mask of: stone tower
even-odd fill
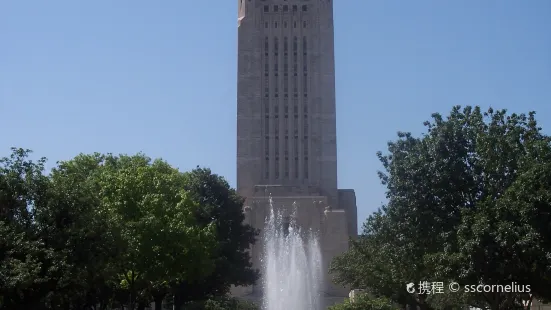
[[[349,236],[355,237],[357,233],[355,194],[353,190],[339,190],[337,186],[337,162],[333,4],[331,0],[238,0],[238,69],[237,104],[237,191],[247,199],[247,219],[254,227],[262,229],[266,212],[267,195],[271,194],[276,205],[288,206],[295,202],[300,205],[297,221],[303,225],[323,232],[322,237],[324,260],[327,266],[332,257],[347,249]],[[257,244],[252,248],[253,264],[260,268],[261,245]],[[348,293],[326,282],[327,294],[342,295]]]

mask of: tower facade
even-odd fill
[[[238,74],[237,97],[237,190],[246,200],[245,212],[248,223],[261,230],[262,239],[264,220],[268,213],[268,195],[272,197],[275,205],[284,209],[294,204],[299,205],[296,222],[303,226],[320,232],[324,264],[327,270],[330,259],[348,249],[348,239],[357,235],[355,191],[337,189],[337,160],[333,4],[331,0],[238,0]],[[261,268],[262,244],[256,243],[251,250],[253,266]],[[348,293],[334,286],[327,277],[323,288],[329,295],[340,296]],[[257,288],[251,288],[247,293],[253,293]]]
[[[328,197],[332,205],[337,202],[337,166],[333,18],[333,6],[330,0],[305,1],[301,0],[239,0],[238,56],[237,163],[237,186],[240,193],[250,196],[252,188],[256,185],[273,184],[311,188]]]

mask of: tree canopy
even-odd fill
[[[178,286],[178,305],[187,301],[204,299],[208,297],[218,297],[226,295],[232,285],[253,285],[259,277],[259,271],[252,268],[248,251],[251,243],[254,243],[258,232],[249,225],[242,224],[245,218],[242,209],[244,201],[229,185],[224,178],[213,173],[208,169],[198,167],[192,171],[184,173],[185,189],[190,192],[194,200],[200,202],[202,207],[196,210],[195,215],[200,226],[213,225],[216,232],[216,241],[214,269],[211,274],[200,281],[181,281]]]
[[[522,305],[521,299],[532,298],[528,293],[487,292],[464,294],[446,292],[442,294],[410,293],[406,291],[405,283],[455,281],[462,285],[530,285],[533,297],[545,300],[550,298],[551,253],[549,215],[551,209],[549,167],[551,160],[551,141],[537,124],[534,111],[527,114],[509,114],[504,110],[482,112],[479,107],[457,107],[445,118],[438,114],[432,114],[432,121],[424,122],[428,132],[419,137],[414,137],[409,133],[398,133],[398,140],[388,143],[388,153],[379,152],[378,156],[384,168],[379,174],[382,184],[386,186],[388,202],[364,222],[362,236],[352,244],[350,250],[335,260],[331,268],[340,283],[366,289],[377,296],[385,296],[402,305],[415,305],[423,309],[451,309],[465,305],[484,306],[493,309],[513,309]]]
[[[152,301],[159,310],[163,300],[172,301],[172,295],[179,294],[181,283],[207,283],[220,280],[212,291],[195,297],[199,300],[226,295],[228,286],[255,282],[257,273],[250,268],[248,255],[245,250],[254,241],[255,233],[251,227],[243,224],[242,201],[223,179],[202,168],[184,174],[161,160],[152,160],[144,155],[82,154],[69,161],[61,162],[48,175],[44,169],[45,158],[35,162],[29,159],[30,150],[14,149],[11,156],[0,160],[0,299],[0,309],[106,309],[125,305],[130,309],[142,309]]]

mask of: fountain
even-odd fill
[[[293,212],[289,220],[283,217],[283,211],[275,211],[270,197],[270,215],[267,219],[265,228],[264,239],[265,250],[263,262],[264,272],[264,290],[263,309],[268,310],[320,310],[319,294],[322,274],[320,245],[315,232],[302,230],[295,221],[296,209],[296,204],[293,205]]]

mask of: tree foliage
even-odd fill
[[[223,282],[214,289],[217,293],[226,286],[254,280],[255,273],[244,261],[249,259],[244,250],[254,239],[254,230],[242,224],[243,216],[239,213],[241,200],[223,179],[203,170],[213,177],[209,193],[205,194],[197,179],[190,177],[193,173],[182,173],[162,160],[152,160],[143,154],[114,156],[110,154],[82,154],[69,161],[61,162],[47,175],[44,170],[45,158],[35,162],[29,159],[30,150],[14,149],[11,157],[0,160],[0,284],[0,309],[99,309],[125,306],[130,309],[142,309],[153,300],[158,310],[163,300],[177,293],[181,283],[207,283],[221,266],[232,268],[242,263],[244,267],[235,271],[218,272],[215,278]],[[240,234],[244,236],[236,240],[223,238],[232,238]],[[210,213],[218,215],[212,217],[204,217]],[[213,199],[202,199],[206,194]]]
[[[218,297],[226,295],[232,285],[252,285],[259,277],[258,270],[253,269],[248,251],[250,244],[254,243],[258,232],[250,226],[243,223],[245,218],[242,209],[244,201],[229,185],[224,178],[212,173],[209,169],[197,167],[193,170],[184,174],[185,184],[185,189],[191,193],[193,199],[201,203],[201,208],[196,210],[195,215],[199,224],[203,226],[214,225],[216,233],[215,265],[214,270],[208,277],[202,278],[202,281],[180,281],[178,288],[179,297],[177,301],[181,303],[187,300],[203,300],[213,296]]]
[[[548,165],[551,161],[551,149],[550,138],[542,133],[535,119],[535,113],[509,115],[505,110],[495,111],[491,109],[484,113],[477,107],[454,107],[447,119],[435,113],[431,122],[425,122],[428,131],[419,138],[407,133],[398,133],[398,140],[389,143],[387,154],[377,153],[385,171],[379,173],[381,181],[387,188],[388,203],[365,222],[362,235],[349,252],[333,262],[332,269],[341,283],[352,284],[381,296],[386,296],[401,304],[417,305],[422,309],[448,309],[461,303],[500,309],[511,309],[519,306],[520,298],[528,298],[527,294],[495,293],[460,294],[439,296],[435,294],[409,294],[405,289],[405,283],[456,281],[463,285],[472,284],[506,285],[514,282],[518,285],[531,285],[534,296],[543,299],[549,299],[551,255],[549,240],[549,213],[551,209],[548,198],[550,189],[547,177]]]
[[[401,309],[390,300],[386,298],[382,297],[375,298],[367,294],[360,294],[359,296],[355,297],[353,301],[348,298],[343,304],[339,304],[329,307],[329,310],[396,310]]]
[[[190,310],[258,310],[261,308],[259,306],[251,302],[240,300],[233,298],[216,297],[216,298],[209,299],[202,301],[193,301],[185,303],[185,309]]]

